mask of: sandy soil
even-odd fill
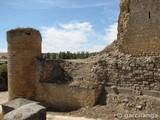
[[[1,104],[2,104],[8,101],[8,92],[0,92],[0,120],[2,119],[2,109]]]
[[[98,119],[89,119],[89,118],[84,118],[84,117],[72,117],[72,116],[64,116],[64,115],[52,115],[52,114],[50,114],[49,113],[47,114],[47,120],[98,120]],[[100,119],[99,120],[100,120]]]

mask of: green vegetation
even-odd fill
[[[72,53],[69,51],[65,52],[55,53],[45,53],[43,54],[43,58],[50,60],[59,59],[84,59],[96,54],[95,52],[93,53],[86,52],[82,51],[83,52]]]

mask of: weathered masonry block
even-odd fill
[[[118,39],[120,43],[120,48],[119,48],[121,52],[133,55],[134,56],[143,56],[147,55],[151,56],[155,55],[159,55],[160,51],[160,5],[160,1],[158,0],[121,0],[121,5],[120,3],[121,10],[120,17],[119,15],[118,34]]]
[[[46,120],[46,111],[45,107],[42,106],[35,103],[29,103],[31,104],[27,104],[20,107],[4,115],[4,116],[3,120]]]
[[[2,104],[3,115],[4,115],[18,108],[28,104],[34,104],[32,103],[36,104],[40,104],[37,102],[33,101],[21,98],[19,98],[14,100],[13,100],[6,103]]]

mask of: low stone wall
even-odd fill
[[[50,61],[41,59],[37,59],[36,62],[36,86],[37,84],[36,91],[36,100],[42,102],[52,105],[54,109],[63,110],[72,110],[77,109],[81,107],[88,106],[94,106],[98,98],[101,93],[102,89],[102,87],[83,87],[75,85],[71,85],[70,83],[73,78],[72,77],[68,75],[67,71],[65,71],[63,67],[59,65],[64,61]]]
[[[120,94],[135,95],[147,95],[148,96],[160,98],[160,92],[156,91],[145,90],[139,91],[135,91],[134,89],[122,88],[113,86],[111,87],[105,87],[105,90],[107,94],[118,94],[116,95]]]
[[[97,88],[97,89],[89,89],[84,88],[76,87],[65,85],[60,85],[52,83],[39,83],[37,91],[37,98],[36,96],[37,101],[38,101],[50,104],[52,105],[54,109],[63,110],[72,110],[77,109],[81,107],[87,106],[91,106],[95,105],[96,102],[100,93],[101,93],[101,90]]]

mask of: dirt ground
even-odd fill
[[[160,100],[159,98],[154,98],[147,96],[136,96],[138,97],[132,96],[128,96],[120,95],[118,96],[114,95],[110,95],[113,97],[108,98],[107,102],[111,104],[105,105],[97,105],[93,107],[88,107],[79,109],[79,110],[68,112],[47,112],[47,120],[160,120]],[[7,97],[8,93],[6,92],[0,92],[0,104],[7,102]],[[137,116],[130,116],[133,115],[148,115],[146,114],[150,114],[152,115],[151,118],[145,118],[143,119],[142,117],[138,118],[134,118]],[[0,105],[0,120],[2,119],[2,110]],[[142,105],[142,109],[137,110],[137,108],[135,108],[140,106],[138,105]],[[153,115],[155,115],[155,114],[159,115],[159,117]],[[124,98],[125,96],[125,100]]]
[[[93,107],[95,108],[83,108],[76,111],[68,112],[47,112],[47,120],[107,120],[106,115],[108,113],[105,113],[110,111],[107,110],[106,112],[106,107],[98,106]],[[0,104],[1,104],[2,104],[8,101],[8,92],[0,92]],[[2,110],[1,105],[0,106],[0,120],[2,119]],[[104,119],[97,118],[99,114],[100,115],[102,116],[103,115],[105,116],[103,117]],[[111,116],[110,118],[113,118],[113,110],[109,116]],[[97,110],[97,115],[96,113]],[[108,119],[110,120],[112,119]]]

